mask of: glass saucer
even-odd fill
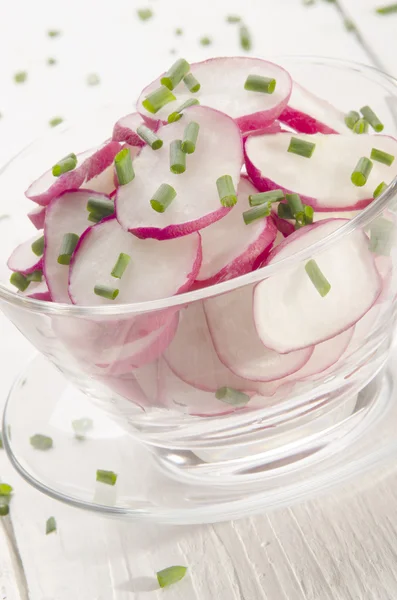
[[[394,350],[387,369],[376,377],[357,397],[357,404],[368,403],[368,411],[358,411],[360,419],[337,439],[308,456],[297,456],[296,462],[272,467],[267,477],[261,477],[260,486],[228,487],[198,483],[194,481],[178,479],[172,472],[168,472],[153,454],[130,434],[113,421],[86,396],[76,389],[42,356],[36,356],[24,370],[14,384],[6,405],[3,422],[3,438],[5,450],[14,467],[25,480],[40,491],[67,504],[104,515],[127,519],[175,524],[206,523],[239,518],[290,504],[310,497],[369,469],[373,469],[397,450],[397,439],[395,435],[397,412],[395,378],[397,363],[397,350]],[[52,437],[53,447],[45,451],[36,449],[30,443],[30,437],[37,433]],[[81,439],[77,438],[72,426],[72,421],[89,417],[94,425]],[[97,469],[113,471],[118,475],[115,487],[95,481]]]

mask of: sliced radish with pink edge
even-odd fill
[[[276,228],[271,218],[260,219],[248,225],[243,221],[243,212],[249,210],[250,206],[248,199],[249,195],[258,193],[256,189],[244,175],[240,180],[237,190],[238,194],[238,201],[236,206],[223,218],[201,231],[203,258],[197,280],[208,285],[227,280],[250,271],[256,259],[268,249],[273,243],[277,233]]]
[[[296,82],[294,81],[292,87],[292,92],[287,106],[279,116],[280,121],[301,133],[312,134],[318,133],[327,134],[337,133],[348,134],[352,133],[345,123],[345,114],[327,101],[317,96]]]
[[[159,128],[157,134],[164,142],[162,149],[154,151],[148,146],[144,147],[134,162],[135,177],[130,183],[119,187],[116,197],[116,208],[117,218],[124,229],[128,230],[138,237],[162,240],[189,234],[205,227],[225,216],[232,208],[222,206],[218,194],[216,182],[219,177],[230,174],[236,190],[239,181],[242,162],[242,144],[240,132],[234,121],[227,116],[210,108],[193,106],[187,109],[179,121]],[[183,139],[185,127],[191,121],[197,122],[200,126],[195,152],[187,156],[186,172],[177,175],[170,172],[170,143],[177,139]],[[164,213],[158,213],[151,207],[150,200],[159,187],[165,183],[173,187],[177,195]]]
[[[117,303],[131,303],[166,298],[188,290],[194,281],[200,268],[202,255],[200,234],[196,233],[186,237],[159,242],[155,240],[141,240],[122,229],[116,219],[111,218],[88,229],[81,238],[71,261],[69,283],[69,294],[74,304],[91,305],[104,305],[116,302],[95,294],[94,287],[100,285],[118,289]],[[111,274],[121,252],[132,258],[121,279],[115,279]]]
[[[52,168],[46,172],[29,187],[25,193],[28,198],[42,206],[47,206],[53,198],[58,196],[67,190],[79,188],[90,180],[94,188],[96,184],[96,178],[112,164],[115,156],[122,146],[117,142],[111,141],[105,142],[102,146],[91,149],[77,155],[78,162],[76,168],[58,177],[52,176]]]
[[[204,303],[204,309],[213,343],[218,356],[222,363],[238,376],[251,380],[268,382],[280,379],[290,375],[303,367],[309,360],[315,348],[311,347],[287,354],[280,354],[265,347],[259,338],[256,330],[253,315],[253,286],[247,286],[222,295],[208,299]]]
[[[25,275],[37,270],[41,270],[43,265],[43,257],[35,254],[32,249],[32,244],[41,238],[43,234],[40,232],[33,237],[19,245],[12,253],[7,262],[7,265],[10,270],[19,272]]]
[[[313,258],[320,270],[331,286],[330,291],[322,298],[306,272],[305,265],[309,261],[299,262],[283,269],[256,285],[254,295],[254,318],[258,334],[265,346],[283,354],[320,343],[341,333],[356,323],[374,304],[381,291],[381,279],[376,268],[373,255],[368,248],[368,238],[362,231],[356,230],[350,234],[346,235]],[[268,257],[266,265],[276,263],[297,253],[315,244],[334,232],[349,220],[332,219],[302,228],[284,240]]]
[[[158,360],[144,366],[121,375],[95,375],[96,379],[101,382],[109,389],[116,394],[136,405],[144,410],[162,405],[158,399],[159,373]],[[129,417],[131,410],[129,406],[124,404],[115,404],[121,418]]]
[[[138,110],[149,124],[159,121],[166,122],[169,114],[176,110],[188,99],[197,98],[201,105],[215,109],[229,116],[235,120],[242,132],[258,129],[271,125],[287,104],[291,93],[292,81],[288,72],[278,65],[261,59],[246,57],[222,57],[191,64],[190,71],[200,83],[201,87],[197,93],[192,94],[183,82],[179,83],[173,91],[176,100],[167,104],[155,114],[148,112],[143,106],[142,102],[148,95],[160,86],[161,76],[144,89],[138,100],[137,106]],[[270,94],[248,91],[244,87],[248,75],[257,75],[269,78],[276,79],[276,87],[274,93]]]
[[[250,135],[259,135],[274,134],[282,132],[291,131],[291,129],[283,126],[279,121],[275,121],[267,127],[246,131],[242,135],[243,139]]]
[[[70,303],[68,292],[68,285],[69,267],[58,263],[58,258],[64,234],[73,233],[79,236],[93,223],[88,220],[87,202],[92,198],[109,200],[108,196],[89,190],[72,190],[63,193],[51,202],[46,211],[44,232],[45,238],[44,265],[44,275],[54,301],[59,302]]]
[[[45,281],[40,282],[31,282],[26,290],[22,291],[24,292],[19,291],[18,294],[22,296],[39,300],[51,302],[52,300],[51,295],[48,289],[48,287]]]
[[[45,215],[46,211],[46,207],[37,206],[32,210],[27,215],[30,220],[34,226],[37,230],[40,230],[44,228]]]
[[[119,119],[114,126],[112,137],[113,141],[123,142],[128,144],[133,147],[141,147],[145,146],[145,142],[137,133],[137,128],[142,125],[145,125],[145,122],[139,113],[131,113]],[[152,130],[155,131],[156,127]]]
[[[373,193],[380,181],[388,181],[397,175],[397,159],[390,167],[374,160],[372,170],[365,185],[360,188],[351,182],[351,176],[360,158],[370,156],[372,148],[376,148],[395,156],[397,155],[397,139],[382,135],[357,135],[347,136],[335,134],[326,135],[318,134],[311,135],[280,133],[275,135],[249,136],[245,143],[245,152],[247,172],[256,187],[262,191],[277,189],[298,193],[304,203],[309,204],[316,210],[322,211],[343,210],[357,210],[368,205],[373,200]],[[292,137],[315,144],[315,148],[311,158],[306,158],[287,151]]]

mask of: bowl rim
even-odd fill
[[[364,228],[380,214],[397,196],[397,176],[379,196],[379,197],[346,223],[324,238],[291,256],[243,275],[207,287],[160,299],[140,302],[97,306],[84,306],[39,300],[22,296],[0,283],[0,299],[5,302],[30,311],[47,315],[59,315],[80,317],[105,316],[117,316],[139,314],[161,310],[173,307],[179,307],[196,301],[203,300],[238,289],[247,285],[253,285],[302,261],[326,249],[334,243],[358,229]],[[397,101],[397,79],[376,67],[359,62],[322,56],[298,55],[279,55],[275,57],[265,57],[273,62],[286,60],[301,63],[311,63],[369,73],[380,76],[388,83],[395,87],[395,96]],[[0,170],[0,177],[12,163],[18,158],[20,154],[43,138],[37,138],[5,163]],[[66,124],[56,132],[52,131],[44,137],[52,137],[55,133],[59,134],[65,131]]]

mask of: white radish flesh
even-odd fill
[[[242,177],[238,187],[238,201],[236,206],[223,218],[201,231],[203,258],[201,267],[197,279],[207,285],[226,280],[250,271],[258,257],[262,255],[273,244],[277,231],[271,218],[262,218],[250,224],[246,225],[243,219],[243,212],[250,209],[248,196],[259,192],[246,178]]]
[[[216,183],[218,178],[225,175],[230,175],[237,190],[242,162],[242,145],[240,132],[233,120],[222,114],[209,108],[195,106],[186,110],[183,117],[177,122],[160,128],[157,133],[164,143],[161,149],[154,151],[148,146],[144,147],[134,162],[135,177],[130,183],[119,187],[116,197],[116,207],[117,217],[123,228],[130,231],[140,238],[150,237],[161,240],[185,235],[203,228],[225,216],[232,209],[221,206]],[[170,170],[170,143],[177,139],[183,139],[185,127],[191,121],[197,122],[200,127],[195,152],[187,156],[185,173],[175,175]],[[157,213],[149,202],[161,184],[168,184],[174,188],[177,195],[164,213]]]
[[[43,259],[42,256],[37,256],[32,249],[32,244],[37,240],[41,238],[43,234],[40,232],[35,236],[19,245],[12,253],[7,262],[7,265],[10,270],[19,272],[26,275],[42,268]]]
[[[262,191],[280,188],[288,192],[298,193],[304,203],[312,205],[315,210],[325,211],[342,210],[357,210],[366,206],[372,201],[374,191],[380,181],[389,181],[397,175],[397,160],[390,166],[374,161],[372,170],[364,186],[358,187],[352,183],[351,176],[360,158],[369,157],[374,147],[394,156],[397,156],[397,139],[382,135],[358,135],[346,136],[334,134],[326,135],[319,134],[311,135],[280,133],[275,135],[249,136],[246,141],[245,147],[247,172],[256,187]],[[306,158],[287,151],[292,137],[316,144],[311,158]]]
[[[48,289],[48,287],[45,281],[40,282],[31,282],[26,290],[22,291],[24,292],[19,291],[18,294],[27,297],[39,300],[46,301],[50,302],[52,300],[51,295]]]
[[[116,219],[109,219],[87,230],[81,238],[72,260],[70,270],[69,293],[73,303],[85,305],[99,305],[114,304],[114,301],[95,294],[94,289],[98,284],[118,290],[117,303],[128,303],[141,302],[169,297],[189,289],[196,277],[201,263],[201,243],[199,234],[160,242],[153,240],[140,240],[122,229]],[[121,279],[114,278],[111,274],[121,252],[127,254],[131,259]]]
[[[44,228],[44,224],[45,218],[46,207],[37,206],[37,207],[30,211],[27,216],[37,230],[40,230]]]
[[[368,238],[362,231],[357,230],[335,242],[331,246],[314,257],[319,268],[331,286],[330,292],[322,298],[306,272],[305,267],[306,261],[297,263],[281,270],[279,274],[272,275],[257,285],[254,295],[254,319],[259,336],[265,345],[281,353],[286,353],[320,343],[341,333],[353,325],[369,310],[376,300],[381,290],[381,281],[374,262],[374,258],[368,247]],[[302,228],[287,238],[269,256],[265,264],[272,264],[291,256],[323,239],[348,221],[340,219],[333,219]]]
[[[140,126],[145,124],[142,117],[139,113],[131,113],[119,119],[114,126],[112,138],[115,141],[127,143],[131,146],[136,147],[143,147],[145,144],[144,140],[137,135],[137,128]]]

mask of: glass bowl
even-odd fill
[[[201,511],[205,505],[202,520],[235,517],[268,505],[277,505],[278,491],[282,502],[282,476],[300,485],[305,477],[311,478],[310,490],[323,486],[320,474],[326,457],[340,457],[375,421],[376,408],[391,401],[392,387],[384,369],[390,354],[396,313],[397,279],[397,248],[394,232],[397,181],[393,181],[377,200],[323,239],[291,256],[242,276],[174,297],[142,303],[88,307],[52,303],[26,298],[10,289],[6,261],[14,247],[33,233],[26,214],[33,204],[24,198],[24,189],[60,156],[92,147],[110,136],[114,122],[131,107],[106,107],[75,126],[59,128],[24,150],[5,167],[1,174],[2,212],[11,214],[1,221],[0,305],[3,312],[46,358],[112,423],[131,441],[127,464],[141,459],[142,447],[162,479],[174,482],[175,511]],[[276,281],[301,271],[310,259],[322,260],[359,238],[367,240],[371,227],[381,218],[393,224],[393,234],[388,240],[388,254],[373,252],[373,264],[380,278],[379,295],[361,317],[344,329],[340,351],[319,370],[301,370],[274,382],[257,368],[253,377],[243,379],[222,362],[222,352],[214,346],[207,306],[216,298],[230,299],[240,294],[244,307],[251,306],[254,289],[263,281]],[[385,124],[385,133],[397,137],[394,107],[397,102],[396,80],[378,70],[355,63],[331,59],[299,57],[279,59],[297,81],[346,112],[369,103]],[[10,398],[3,432],[7,451],[14,452],[7,425],[29,412],[19,382]],[[29,395],[30,408],[49,416],[48,396],[43,409],[40,386],[53,388],[40,362],[41,383],[36,375],[34,393]],[[76,491],[72,484],[54,496],[84,507],[105,506]],[[130,503],[119,512],[132,515],[157,514],[148,491],[145,509]],[[255,357],[238,345],[227,352],[235,355],[243,367],[255,367]],[[216,391],[224,386],[242,391],[245,402],[218,399]],[[222,316],[237,333],[244,333],[238,314],[227,314],[227,308]],[[205,491],[181,509],[180,502],[190,487]],[[24,476],[38,482],[14,455],[12,460]],[[183,343],[173,344],[175,337],[184,327]],[[337,311],[346,311],[349,299],[345,297]],[[37,486],[50,494],[50,483]],[[213,518],[207,506],[216,507]],[[122,446],[118,434],[113,444]],[[52,401],[55,406],[59,399],[55,394]],[[221,508],[233,504],[233,511]],[[53,486],[61,485],[55,476]],[[253,497],[261,499],[249,504]]]

